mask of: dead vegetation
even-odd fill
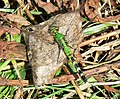
[[[59,0],[51,1],[47,0],[46,2],[41,0],[35,0],[33,3],[32,0],[18,0],[9,2],[8,0],[2,0],[0,8],[0,70],[0,93],[1,91],[0,98],[12,98],[16,99],[25,98],[29,99],[34,98],[44,98],[42,99],[51,98],[60,98],[64,99],[71,98],[78,98],[78,96],[82,99],[119,99],[120,95],[120,63],[119,65],[120,55],[119,47],[120,41],[120,1],[118,0]],[[51,46],[53,39],[50,35],[44,33],[48,33],[48,26],[54,23],[60,27],[60,32],[64,34],[68,31],[66,38],[72,46],[71,50],[77,45],[78,52],[73,53],[76,60],[79,63],[88,82],[87,84],[78,79],[79,75],[70,73],[65,65],[60,68],[60,66],[56,66],[59,64],[54,64],[56,67],[53,66],[53,60],[57,62],[57,56],[59,53],[57,46],[57,44]],[[26,58],[26,52],[27,48],[24,40],[21,34],[21,32],[23,36],[22,30],[26,32],[25,40],[31,44],[31,49],[38,47],[34,45],[39,43],[46,45],[41,47],[45,49],[44,57],[42,62],[38,59],[42,57],[35,56],[31,62],[35,65],[34,69],[36,73],[38,72],[42,73],[41,78],[36,82],[39,83],[39,80],[50,85],[39,86],[36,90],[33,84],[28,84],[28,78],[33,78],[29,71],[31,68],[28,64],[31,61]],[[71,19],[67,21],[71,12],[73,13],[78,10],[80,14],[80,19],[75,17],[70,16]],[[66,56],[62,52],[59,61],[65,63],[63,59]],[[35,64],[40,65],[44,61],[43,65],[44,64],[48,63],[47,66],[49,67],[37,67]],[[41,53],[40,50],[33,49],[34,55],[37,53]],[[31,60],[31,52],[30,50],[27,57]],[[73,23],[76,19],[78,21],[77,25]],[[44,71],[49,69],[50,67],[52,71],[46,72]],[[77,31],[71,30],[78,26]],[[73,35],[77,33],[81,33],[79,39],[79,35]],[[46,78],[44,78],[44,74],[48,74]],[[41,70],[37,72],[38,68]],[[43,21],[45,23],[39,23]],[[78,25],[79,22],[82,25]],[[23,30],[23,26],[26,26]],[[34,41],[30,41],[32,38]],[[26,39],[31,36],[31,38]],[[32,44],[29,42],[34,42]],[[55,74],[56,69],[57,73]],[[46,56],[50,56],[49,58]],[[24,63],[28,63],[27,65]],[[73,85],[72,87],[71,82]],[[60,21],[63,20],[63,22]],[[77,85],[74,84],[77,83]]]

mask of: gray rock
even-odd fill
[[[57,43],[52,43],[54,42],[54,38],[49,34],[49,27],[54,26],[58,26],[59,28],[59,32],[64,34],[67,41],[68,41],[69,47],[70,45],[73,49],[70,50],[73,50],[74,48],[78,48],[77,47],[78,42],[80,42],[82,37],[81,28],[82,23],[80,13],[79,15],[79,11],[75,11],[70,13],[60,14],[49,19],[49,20],[39,24],[39,25],[30,26],[24,29],[24,33],[25,40],[28,46],[28,50],[29,60],[32,66],[33,76],[34,81],[35,85],[40,85],[49,83],[49,81],[53,78],[55,73],[63,64],[64,60],[66,57],[63,51],[61,49],[60,52],[60,56],[59,53],[59,49]],[[58,60],[58,56],[59,54],[59,58]]]

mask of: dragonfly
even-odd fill
[[[62,33],[58,32],[59,28],[60,27],[55,26],[51,26],[50,29],[50,35],[53,36],[55,41],[58,45],[63,51],[67,57],[68,58],[68,62],[67,62],[73,72],[76,73],[77,72],[81,78],[86,84],[87,80],[84,75],[79,65],[76,61],[75,58],[74,58],[69,46],[67,41],[66,41],[65,37]]]

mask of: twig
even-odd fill
[[[101,85],[111,85],[120,84],[120,81],[117,81],[113,82],[102,82],[92,83],[92,86]]]
[[[120,40],[118,39],[119,40],[115,40],[108,43],[106,43],[102,45],[97,47],[93,47],[91,48],[87,51],[81,54],[82,56],[83,57],[84,57],[89,54],[94,52],[95,51],[105,51],[110,50],[110,49],[119,45],[120,45]]]
[[[83,71],[86,77],[87,76],[88,77],[89,76],[100,73],[107,72],[109,70],[113,69],[113,66],[117,66],[115,67],[120,68],[120,62],[116,62],[111,64],[106,64],[102,65],[99,67],[98,67],[84,71]]]
[[[108,64],[116,61],[120,60],[120,55],[119,53],[116,57],[108,61],[104,62],[94,65],[89,65],[85,67],[84,68],[84,69],[88,69],[98,67],[102,65]]]
[[[23,96],[23,92],[21,90],[23,89],[19,88],[18,89],[16,92],[16,94],[15,94],[13,99],[22,99],[24,98],[20,96]]]
[[[79,45],[77,46],[80,47],[81,47],[92,43],[96,41],[98,41],[105,38],[113,36],[120,34],[120,29],[115,31],[114,31],[110,33],[100,36],[90,40],[88,40],[84,42],[83,42]]]
[[[71,80],[71,82],[75,89],[78,94],[78,95],[80,98],[81,99],[85,99],[84,94],[83,96],[82,92],[75,82],[75,80]],[[65,67],[67,66],[63,66],[64,71],[68,74],[70,74],[69,70]]]
[[[109,82],[109,83],[107,82],[103,84],[104,87],[107,91],[109,91],[109,92],[117,92],[117,93],[120,93],[120,90],[114,89],[114,88],[108,86],[108,84],[111,85],[111,84],[113,85],[113,83],[115,84],[116,82]],[[104,82],[103,79],[100,76],[94,76],[97,81],[99,81],[99,82]],[[119,80],[117,84],[120,84],[120,81]],[[93,84],[95,84],[93,83]],[[108,83],[108,84],[107,83]],[[107,85],[106,85],[107,84]]]
[[[35,19],[28,9],[26,7],[25,11],[27,15],[30,19],[30,20],[34,22],[34,24],[38,24],[37,23],[35,20]],[[24,2],[22,0],[18,0],[17,1],[19,4],[19,6],[20,4],[23,9],[25,6]]]
[[[27,86],[29,84],[28,81],[29,80],[9,80],[5,78],[1,77],[0,78],[0,86]]]
[[[19,79],[21,80],[23,78],[21,78],[19,70],[18,71],[16,60],[12,60],[11,63],[12,61],[13,66],[15,69]]]
[[[23,94],[22,96],[23,92],[23,85],[21,84],[18,89],[18,93],[17,90],[14,98],[15,99],[17,99],[18,96],[18,99],[19,99],[20,96],[22,99],[23,99]],[[17,74],[19,79],[20,79],[21,82],[22,80],[22,78],[19,71],[17,67],[17,63],[16,60],[11,60],[12,63],[14,68],[15,68]],[[14,80],[14,82],[15,82],[15,81]]]

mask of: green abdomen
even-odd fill
[[[66,43],[65,40],[61,39],[61,41],[60,41],[62,45],[62,47],[64,51],[64,52],[69,59],[71,60],[72,54],[70,49]]]

